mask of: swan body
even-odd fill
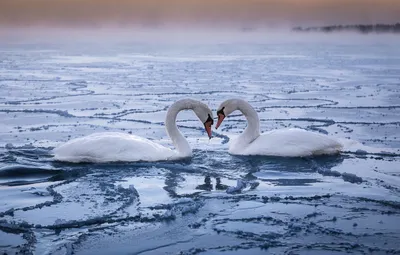
[[[284,129],[274,130],[263,133],[251,143],[243,147],[239,144],[235,144],[235,140],[230,146],[229,151],[231,154],[242,155],[262,155],[275,156],[298,157],[302,157],[316,155],[331,154],[335,154],[339,152],[341,148],[341,144],[325,135],[320,134],[296,128],[292,128],[288,129]]]
[[[187,141],[178,129],[176,125],[176,118],[178,113],[183,110],[189,109],[193,110],[199,119],[203,122],[209,137],[211,137],[212,113],[208,106],[198,101],[190,99],[183,99],[176,102],[170,106],[167,112],[165,124],[168,136],[170,137],[176,149],[176,151],[161,145],[150,140],[139,136],[115,132],[108,132],[96,133],[83,137],[74,139],[54,149],[54,159],[60,161],[64,161],[77,163],[82,162],[93,162],[98,163],[122,161],[127,161],[131,162],[138,161],[152,161],[175,160],[192,156],[192,150]]]
[[[55,160],[77,163],[82,162],[97,162],[95,163],[122,161],[155,161],[176,159],[179,158],[179,153],[175,151],[142,137],[123,133],[113,132],[104,132],[100,133],[95,133],[87,136],[74,139],[54,149],[55,156]],[[188,153],[187,155],[182,155],[182,157],[189,157],[192,155]]]
[[[272,156],[295,157],[303,157],[307,156],[339,153],[343,147],[341,143],[334,139],[322,134],[308,131],[303,129],[293,128],[274,130],[260,134],[259,127],[259,119],[256,111],[246,101],[239,99],[230,99],[222,103],[218,109],[217,113],[218,117],[217,129],[225,117],[236,110],[242,111],[248,121],[248,125],[243,133],[230,143],[229,149],[229,153],[237,155],[261,155]]]

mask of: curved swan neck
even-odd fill
[[[166,124],[166,130],[168,135],[172,141],[180,156],[187,157],[192,155],[192,150],[189,144],[186,139],[178,129],[176,123],[176,119],[179,112],[186,109],[193,109],[195,105],[196,101],[188,99],[184,99],[176,102],[170,106],[167,112],[166,117],[165,126]]]
[[[259,118],[257,113],[251,105],[245,101],[240,99],[239,98],[236,102],[237,110],[241,111],[246,118],[248,123],[246,128],[239,138],[243,145],[246,145],[252,142],[258,137],[260,136]]]

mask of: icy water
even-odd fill
[[[5,254],[303,254],[400,254],[400,48],[396,42],[358,43],[215,44],[195,45],[116,44],[111,47],[97,44],[64,45],[40,44],[18,44],[1,45],[0,53],[0,251]],[[215,110],[224,99],[238,97],[248,100],[260,115],[262,131],[288,127],[297,127],[339,138],[356,140],[367,146],[362,150],[345,152],[340,155],[309,158],[243,157],[228,155],[228,141],[247,126],[244,117],[239,114],[229,117],[209,142],[202,125],[191,111],[180,112],[178,124],[194,150],[193,158],[181,161],[150,163],[71,164],[52,161],[52,148],[70,139],[101,131],[115,131],[136,134],[172,147],[164,129],[164,119],[167,107],[177,100],[186,97],[202,100]],[[242,183],[248,183],[246,188],[233,194],[226,191]],[[392,153],[383,153],[372,148],[382,148]]]

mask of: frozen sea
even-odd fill
[[[60,43],[4,43],[0,46],[0,254],[262,254],[400,254],[400,54],[399,39],[364,42],[364,36],[357,41],[290,42],[194,43],[189,44],[163,43]],[[215,111],[219,104],[226,99],[238,97],[249,101],[259,114],[262,132],[291,126],[363,143],[362,149],[349,150],[339,155],[301,158],[235,156],[228,154],[229,140],[246,128],[245,118],[239,114],[229,116],[209,141],[202,125],[191,111],[180,112],[178,125],[194,150],[193,158],[174,162],[137,163],[77,164],[57,162],[52,159],[52,148],[69,140],[96,132],[113,131],[136,134],[172,147],[164,126],[165,112],[174,101],[188,97],[203,101]],[[255,184],[234,194],[227,193],[227,188],[236,186],[238,181]]]

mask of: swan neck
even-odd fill
[[[169,136],[178,152],[179,156],[186,157],[188,157],[192,155],[192,151],[189,144],[186,139],[179,130],[176,124],[176,120],[178,113],[182,110],[186,109],[182,105],[178,103],[174,103],[174,104],[170,106],[167,112],[166,119],[165,124],[166,122],[166,129],[168,136]]]
[[[257,113],[252,106],[248,103],[246,101],[240,100],[237,106],[239,111],[241,111],[246,118],[247,120],[247,127],[239,138],[243,144],[244,145],[250,144],[252,142],[257,138],[260,136],[259,118]]]

